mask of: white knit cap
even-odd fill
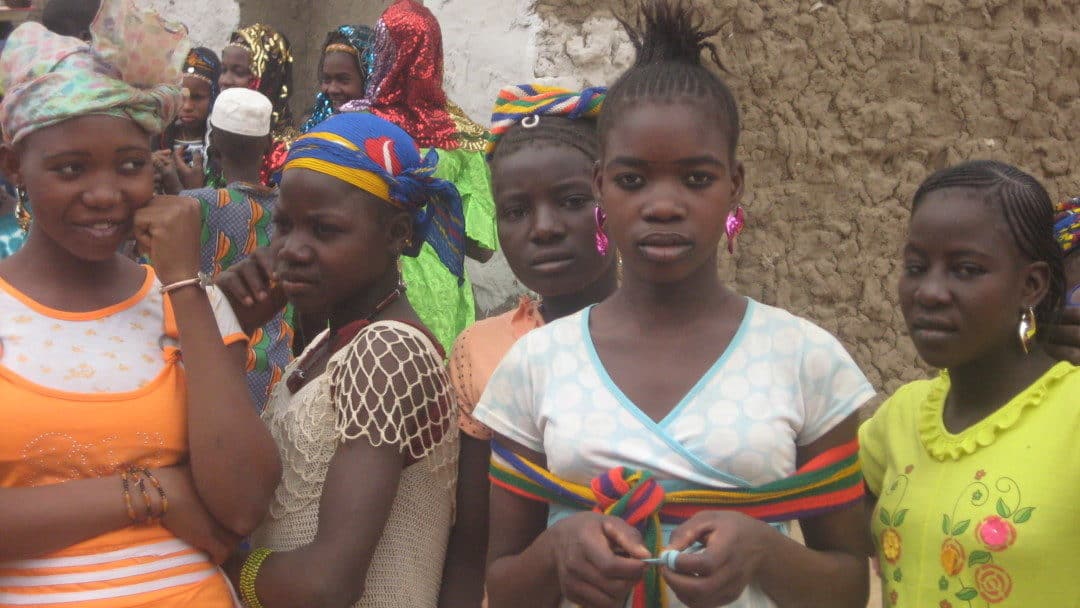
[[[213,128],[243,136],[261,137],[269,134],[273,110],[272,105],[268,98],[259,92],[245,88],[235,87],[222,91],[214,102],[209,121]]]

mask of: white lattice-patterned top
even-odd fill
[[[52,309],[34,301],[0,278],[0,365],[29,382],[49,389],[83,394],[122,393],[138,390],[162,374],[165,364],[163,346],[174,341],[164,337],[164,305],[159,282],[151,268],[146,266],[146,277],[140,289],[129,298],[105,309],[82,313],[74,313]],[[211,287],[208,294],[219,328],[228,344],[246,339],[232,310],[220,291]]]
[[[270,519],[253,535],[253,545],[277,551],[293,550],[311,543],[318,529],[319,503],[329,464],[339,445],[348,440],[367,440],[374,446],[397,445],[406,459],[395,500],[366,578],[365,594],[355,606],[368,608],[399,607],[434,608],[437,604],[447,541],[453,518],[453,502],[457,469],[458,437],[455,406],[441,354],[424,332],[404,323],[383,320],[364,329],[350,343],[331,357],[325,372],[291,395],[284,381],[276,385],[263,417],[278,445],[285,472],[270,508]],[[325,331],[308,346],[309,352],[329,337]],[[398,397],[384,407],[386,390]],[[285,378],[295,370],[298,359],[286,369]]]

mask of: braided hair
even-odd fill
[[[912,211],[916,211],[930,193],[944,189],[957,188],[974,190],[982,195],[985,201],[1000,209],[1016,244],[1024,256],[1033,261],[1045,262],[1050,268],[1049,287],[1046,295],[1035,308],[1037,321],[1046,324],[1054,321],[1064,301],[1066,286],[1062,251],[1054,236],[1054,213],[1051,198],[1043,186],[1032,176],[1011,165],[996,161],[977,160],[966,162],[938,171],[927,178],[918,188],[913,198]]]
[[[706,51],[721,70],[727,71],[719,58],[717,47],[707,39],[719,32],[719,28],[707,28],[702,10],[690,0],[643,0],[642,9],[634,23],[618,18],[635,49],[635,62],[610,88],[598,125],[602,142],[606,141],[608,133],[624,111],[647,101],[695,103],[726,130],[730,153],[734,155],[740,133],[739,110],[733,94],[724,81],[704,64],[703,55]]]

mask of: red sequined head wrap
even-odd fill
[[[443,87],[443,52],[441,30],[437,20],[430,10],[412,0],[397,0],[382,15],[376,29],[375,64],[368,92],[368,102],[371,112],[394,123],[407,132],[422,147],[435,147],[445,149],[456,149],[459,145],[456,135],[457,129],[447,109],[447,99]]]

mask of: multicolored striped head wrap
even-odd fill
[[[1068,255],[1080,249],[1080,201],[1080,197],[1074,197],[1063,201],[1055,205],[1055,223],[1054,228],[1056,237],[1064,254]]]
[[[36,130],[84,115],[101,114],[131,119],[149,133],[159,133],[173,120],[180,103],[180,67],[190,47],[185,27],[166,23],[155,13],[138,9],[131,0],[104,0],[90,28],[92,42],[88,44],[78,39],[56,35],[37,23],[26,23],[17,28],[7,40],[0,62],[0,87],[6,94],[0,106],[0,124],[7,142],[17,142]]]
[[[321,75],[322,69],[322,59],[330,52],[348,52],[356,57],[358,70],[365,83],[370,79],[372,67],[374,63],[374,31],[366,26],[342,25],[329,33],[324,43],[319,70]],[[320,90],[316,95],[314,104],[310,112],[310,116],[300,129],[300,133],[306,133],[335,113],[333,105],[328,96]]]
[[[416,143],[406,132],[389,121],[368,113],[349,112],[332,116],[293,143],[283,171],[306,169],[335,177],[409,213],[413,218],[413,241],[404,253],[415,257],[426,240],[444,264],[462,283],[464,274],[464,217],[461,197],[453,183],[433,177],[439,157],[433,149],[422,156]]]
[[[272,133],[276,139],[290,138],[295,132],[291,110],[288,104],[292,91],[292,70],[293,58],[289,42],[285,36],[265,24],[257,23],[232,32],[229,46],[235,46],[251,52],[250,68],[255,77],[250,87],[266,96],[273,103],[274,109]]]
[[[218,57],[211,49],[204,47],[194,47],[188,54],[183,64],[182,75],[185,79],[189,77],[205,81],[210,84],[210,103],[212,104],[219,92],[218,80],[221,72],[221,63]]]
[[[573,91],[557,87],[538,84],[525,84],[505,87],[500,91],[493,110],[489,139],[486,152],[490,161],[501,139],[514,127],[520,124],[527,129],[535,128],[541,123],[544,117],[559,117],[571,120],[588,119],[594,120],[599,116],[606,94],[606,88],[602,87],[588,88],[582,91]],[[582,150],[591,157],[596,154],[590,150]]]

